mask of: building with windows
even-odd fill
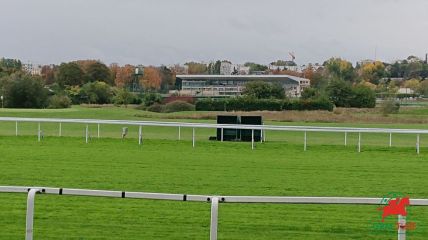
[[[43,66],[36,64],[28,63],[26,64],[22,64],[22,69],[26,72],[32,75],[41,75],[42,67]]]
[[[300,97],[303,90],[311,85],[309,79],[286,75],[176,75],[176,83],[177,93],[182,96],[211,97],[240,96],[245,87],[245,84],[250,81],[262,81],[274,84],[275,83],[279,83],[283,88],[287,96],[292,97]]]
[[[231,62],[227,61],[222,61],[220,67],[220,75],[248,75],[250,72],[250,68],[240,64],[232,64]]]

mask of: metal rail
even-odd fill
[[[278,131],[293,131],[304,132],[304,151],[308,150],[307,149],[308,132],[328,132],[343,133],[345,134],[344,143],[345,147],[347,144],[347,133],[358,133],[358,140],[357,151],[361,153],[361,145],[362,133],[385,133],[389,134],[389,146],[392,146],[392,133],[407,134],[416,134],[416,153],[420,155],[420,134],[428,134],[428,129],[399,129],[377,128],[359,128],[337,127],[300,126],[257,125],[227,124],[194,123],[178,122],[141,121],[121,120],[80,119],[45,118],[27,118],[5,117],[0,117],[0,122],[15,122],[16,134],[18,137],[18,122],[33,122],[38,123],[38,142],[43,138],[43,132],[41,129],[41,123],[59,123],[59,135],[62,136],[62,123],[70,123],[85,124],[85,142],[88,143],[90,137],[88,127],[89,124],[97,124],[97,137],[100,138],[100,124],[124,125],[139,126],[138,143],[142,144],[143,139],[142,132],[142,126],[174,127],[178,127],[178,139],[181,140],[181,128],[192,128],[192,145],[194,148],[196,144],[195,133],[197,128],[221,129],[222,141],[223,139],[223,129],[231,129],[252,130],[251,148],[255,149],[254,134],[255,129],[262,132],[261,142],[266,139],[265,130]]]
[[[192,147],[194,148],[196,144],[195,134],[196,128],[210,128],[221,129],[221,141],[223,141],[223,130],[229,128],[238,129],[251,130],[251,149],[255,149],[254,135],[254,131],[257,130],[261,131],[261,136],[260,141],[262,142],[266,140],[265,130],[278,131],[295,131],[304,132],[303,150],[307,151],[307,132],[328,132],[345,133],[345,147],[347,144],[347,133],[358,133],[358,140],[357,151],[361,153],[361,133],[389,133],[389,147],[392,146],[392,133],[411,134],[416,134],[416,153],[420,155],[420,134],[428,134],[428,129],[404,129],[382,128],[358,128],[336,127],[299,126],[256,125],[228,124],[195,123],[177,122],[140,121],[120,120],[83,119],[44,118],[27,118],[5,117],[0,117],[0,122],[15,122],[15,135],[18,136],[18,122],[34,122],[38,123],[38,141],[40,142],[43,137],[43,132],[40,125],[42,123],[59,123],[59,136],[62,136],[62,123],[77,123],[86,125],[85,132],[85,142],[88,143],[90,137],[89,134],[89,124],[97,124],[97,137],[100,138],[100,124],[128,125],[139,127],[138,134],[138,144],[141,145],[143,141],[142,128],[144,126],[173,127],[178,127],[178,140],[181,140],[181,127],[192,128]]]
[[[252,196],[223,196],[203,195],[181,194],[156,193],[98,190],[61,188],[43,187],[9,186],[0,186],[0,192],[13,193],[28,193],[27,208],[27,222],[26,239],[32,239],[33,231],[34,201],[35,193],[62,195],[87,196],[96,197],[130,198],[160,200],[178,201],[211,202],[210,240],[217,240],[218,214],[218,208],[220,203],[259,203],[294,204],[343,204],[366,205],[380,205],[382,198],[369,198],[347,197],[296,197]],[[410,206],[428,206],[428,199],[410,199]],[[398,232],[398,239],[405,239],[405,229],[399,227]],[[398,221],[401,225],[405,224],[405,218],[399,216]]]
[[[92,124],[106,124],[123,125],[146,126],[182,127],[197,128],[228,128],[254,130],[273,130],[319,132],[340,132],[347,133],[351,132],[358,133],[391,133],[414,134],[428,134],[428,129],[404,129],[382,128],[359,128],[337,127],[300,126],[288,126],[266,125],[253,125],[231,124],[221,124],[199,123],[173,122],[147,121],[116,120],[85,119],[72,119],[50,118],[26,118],[4,117],[0,117],[0,121],[21,122],[51,123],[69,123]]]

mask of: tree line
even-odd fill
[[[22,62],[18,60],[1,58],[0,61],[0,93],[3,97],[5,107],[29,108],[42,108],[49,107],[54,108],[67,107],[73,104],[89,103],[90,104],[102,104],[113,103],[118,104],[141,103],[141,93],[130,92],[131,85],[135,81],[142,87],[141,91],[160,92],[167,92],[171,89],[175,89],[175,77],[173,72],[164,66],[158,67],[149,66],[144,68],[144,75],[134,75],[136,66],[127,64],[122,67],[115,63],[108,66],[100,61],[94,60],[82,60],[64,63],[57,65],[48,65],[41,67],[41,75],[31,75],[23,70]]]
[[[144,75],[140,76],[134,75],[136,66],[128,64],[123,66],[116,64],[107,65],[97,60],[81,60],[63,63],[59,65],[47,65],[42,67],[40,76],[32,76],[23,71],[23,65],[20,60],[1,58],[0,63],[0,93],[4,98],[6,107],[60,107],[72,104],[90,103],[100,104],[111,103],[120,104],[139,103],[143,101],[142,94],[134,93],[129,90],[133,82],[137,81],[145,92],[167,93],[175,87],[175,74],[180,72],[180,66],[170,68],[149,66],[144,68]],[[411,56],[403,60],[390,64],[377,61],[368,61],[354,65],[349,61],[339,58],[330,58],[321,65],[308,65],[300,72],[294,72],[287,69],[279,70],[269,70],[266,65],[250,62],[244,64],[250,68],[250,72],[267,72],[271,74],[287,74],[311,79],[311,87],[304,90],[302,94],[303,99],[318,99],[325,98],[340,107],[374,107],[376,96],[396,96],[398,88],[403,87],[411,89],[415,94],[428,96],[428,64],[415,56]],[[272,98],[282,98],[283,90],[274,86],[268,86],[258,83],[251,86],[251,82],[248,87],[257,90],[251,94],[247,90],[244,95],[260,98],[260,93],[265,99]],[[208,64],[195,62],[189,62],[185,64],[189,74],[219,74],[221,61],[217,60]],[[285,61],[277,60],[275,64],[289,63]],[[33,99],[34,95],[41,99]]]

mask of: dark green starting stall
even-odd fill
[[[223,140],[224,141],[243,141],[250,142],[252,139],[252,131],[253,130],[249,129],[217,128],[217,140],[219,141]],[[232,124],[253,125],[263,125],[262,116],[247,116],[225,115],[217,115],[217,124]],[[260,130],[254,130],[254,141],[261,141],[262,135]]]

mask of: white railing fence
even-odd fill
[[[205,202],[211,203],[211,213],[210,236],[210,240],[216,240],[218,229],[218,212],[219,204],[230,203],[258,203],[293,204],[343,204],[366,205],[379,205],[383,198],[367,198],[345,197],[283,197],[261,196],[222,196],[200,195],[174,194],[138,192],[112,191],[100,190],[76,189],[62,188],[40,187],[4,186],[0,186],[0,192],[13,193],[28,193],[26,219],[26,240],[33,240],[33,234],[34,204],[36,193],[47,194],[84,196],[101,197],[126,198],[148,199],[159,200],[182,201]],[[404,240],[406,237],[406,222],[405,216],[398,215],[398,240]],[[428,206],[428,199],[410,199],[410,206]]]
[[[143,142],[143,135],[142,128],[145,126],[170,127],[174,127],[178,128],[178,140],[181,140],[181,128],[192,128],[192,146],[196,147],[196,133],[195,129],[199,128],[212,129],[221,129],[221,139],[223,139],[223,129],[231,129],[252,130],[251,148],[255,149],[254,131],[258,130],[262,132],[261,141],[265,141],[266,137],[265,131],[284,131],[303,132],[304,136],[303,150],[307,151],[308,132],[319,132],[344,133],[344,145],[348,145],[348,133],[358,133],[358,138],[357,151],[361,153],[362,143],[362,133],[384,133],[389,134],[389,146],[392,147],[392,134],[412,134],[416,135],[416,153],[420,154],[420,134],[428,134],[428,130],[424,129],[399,129],[377,128],[358,128],[336,127],[299,126],[256,125],[227,124],[192,123],[182,122],[169,122],[147,121],[113,120],[85,119],[72,119],[50,118],[26,118],[4,117],[0,117],[0,122],[15,122],[15,135],[18,136],[18,122],[29,122],[38,123],[38,130],[37,134],[39,142],[43,137],[43,132],[41,127],[41,123],[58,123],[58,130],[59,136],[62,136],[62,125],[65,123],[74,123],[85,124],[85,142],[89,143],[89,124],[97,124],[97,137],[100,138],[100,124],[128,126],[139,126],[138,139],[140,146]]]

